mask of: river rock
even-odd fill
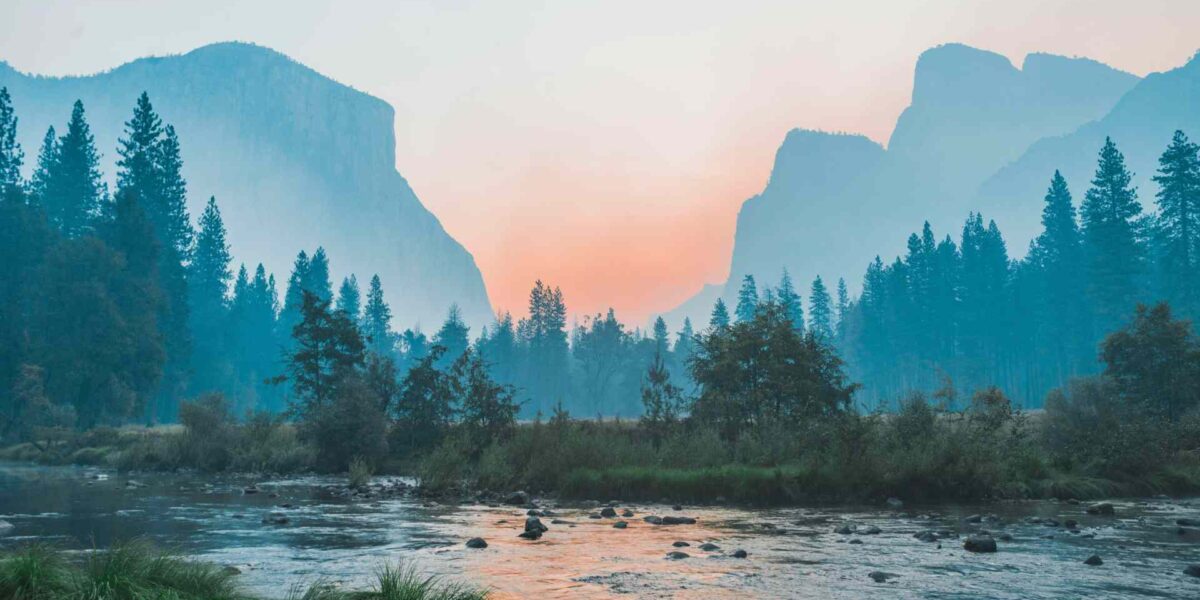
[[[248,486],[243,489],[243,493],[246,495],[258,494],[260,490],[255,486],[257,485],[253,485]]]
[[[546,516],[544,513],[536,509],[529,509],[526,513],[527,516],[532,516],[539,517]]]
[[[974,514],[969,516],[964,519],[965,522],[970,523],[976,524],[982,522],[982,516],[978,514]]]
[[[1110,503],[1098,503],[1087,507],[1086,512],[1089,514],[1107,516],[1113,516],[1115,512],[1114,506]]]
[[[844,524],[834,529],[834,533],[844,535],[849,535],[855,532],[855,528],[848,524]]]
[[[736,549],[731,555],[733,558],[744,559],[748,557],[748,553],[743,549]]]
[[[1099,555],[1094,554],[1084,560],[1084,564],[1091,566],[1098,566],[1103,565],[1103,561]]]
[[[649,515],[642,518],[645,522],[656,525],[663,525],[663,518],[655,515]]]
[[[1200,564],[1194,564],[1196,565],[1191,565],[1185,568],[1183,572],[1187,575],[1200,578]]]
[[[529,503],[529,497],[527,493],[523,491],[517,491],[510,494],[505,500],[505,504],[516,506],[525,505]]]
[[[575,525],[572,521],[561,519],[554,519],[549,523],[557,525]]]
[[[855,545],[859,545],[864,544],[862,540],[858,538],[856,538],[849,540],[848,544]]]
[[[689,547],[690,545],[688,542],[684,541],[677,541],[672,544],[674,548],[675,547]]]
[[[282,525],[287,524],[291,521],[284,513],[278,512],[269,512],[263,516],[261,522],[265,524]]]
[[[696,523],[696,519],[691,517],[667,516],[661,518],[661,525],[690,525]]]
[[[939,539],[937,535],[932,531],[922,531],[922,532],[915,533],[913,537],[923,542],[935,542]]]
[[[677,560],[686,559],[690,557],[690,555],[684,552],[678,551],[672,551],[667,554],[666,558],[673,560]]]
[[[616,518],[617,514],[614,508],[610,507],[604,507],[600,512],[600,516],[604,518]]]
[[[675,505],[673,505],[672,508],[673,510],[678,511],[682,510],[682,506],[677,504]]]
[[[480,549],[487,548],[488,546],[487,542],[482,538],[478,537],[474,537],[469,540],[465,544],[467,548]]]
[[[614,523],[613,527],[617,529],[623,529],[627,528],[628,524],[626,521],[621,520]]]
[[[978,553],[993,553],[997,551],[997,546],[995,540],[989,535],[984,535],[980,534],[971,536],[966,539],[963,546],[965,550]]]
[[[881,529],[877,526],[872,525],[865,529],[862,533],[866,535],[877,535],[881,533]]]
[[[1176,520],[1176,524],[1180,526],[1189,527],[1200,527],[1200,519],[1182,518]]]
[[[632,510],[628,509],[626,509],[622,511],[621,516],[625,518],[631,518],[635,516],[635,514]]]
[[[543,524],[537,516],[528,516],[525,522],[524,529],[527,532],[533,531],[542,532],[548,531],[548,527]]]
[[[878,583],[885,583],[889,579],[893,578],[898,577],[898,575],[890,573],[879,571],[873,571],[868,574],[868,577]]]
[[[1073,519],[1066,519],[1063,524],[1065,528],[1070,529],[1078,529],[1078,522]]]
[[[718,545],[711,543],[705,543],[698,547],[703,551],[710,552],[715,551],[720,549]]]
[[[518,534],[518,538],[519,537],[530,540],[538,540],[542,535],[542,530],[529,530]]]

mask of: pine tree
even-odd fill
[[[1031,270],[1029,275],[1035,277],[1034,310],[1030,324],[1031,334],[1035,341],[1030,351],[1036,354],[1044,369],[1049,371],[1044,385],[1061,385],[1070,375],[1085,372],[1089,356],[1094,363],[1094,354],[1090,342],[1084,279],[1085,260],[1080,232],[1070,190],[1061,173],[1056,170],[1047,190],[1042,216],[1043,231],[1032,243],[1026,262]]]
[[[1138,298],[1138,280],[1142,273],[1143,250],[1136,229],[1135,219],[1141,212],[1135,188],[1131,187],[1132,176],[1126,168],[1124,158],[1111,139],[1107,138],[1100,152],[1097,170],[1082,205],[1083,241],[1087,259],[1088,292],[1094,307],[1093,340],[1098,340],[1106,333],[1113,330],[1129,318]]]
[[[303,285],[304,289],[314,294],[322,301],[327,303],[332,301],[333,296],[328,259],[323,247],[318,247],[311,260]]]
[[[839,278],[837,287],[836,312],[837,320],[836,331],[836,337],[839,344],[843,342],[846,336],[847,324],[847,319],[849,315],[850,305],[849,296],[846,284],[844,278]]]
[[[394,351],[395,344],[394,337],[390,327],[392,315],[390,308],[384,299],[380,278],[375,274],[370,281],[367,295],[367,299],[363,312],[363,319],[362,329],[369,351],[384,356],[390,356]]]
[[[812,283],[810,295],[810,301],[811,333],[826,342],[833,342],[832,305],[832,300],[819,274]]]
[[[175,254],[183,263],[188,260],[195,232],[192,228],[187,208],[187,198],[186,181],[182,175],[182,161],[179,142],[173,126],[167,125],[155,156],[156,164],[156,172],[160,180],[156,190],[158,207],[156,211],[160,224],[160,233],[166,245],[174,249]]]
[[[452,304],[448,312],[446,319],[434,337],[434,344],[444,347],[445,351],[436,363],[438,367],[444,369],[455,363],[467,350],[469,346],[469,328],[462,319],[460,309],[457,304]]]
[[[804,331],[806,326],[804,316],[801,297],[795,290],[793,282],[787,269],[785,268],[782,273],[778,289],[777,298],[779,303],[783,309],[784,314],[792,323],[794,328],[798,331]]]
[[[359,323],[361,315],[361,297],[359,287],[355,275],[351,274],[348,278],[344,278],[339,289],[337,303],[337,309],[341,311],[354,323]]]
[[[685,366],[695,347],[695,337],[696,333],[689,318],[685,317],[683,325],[677,335],[674,350],[680,364]]]
[[[718,298],[711,313],[709,325],[710,329],[718,329],[730,326],[730,316],[723,300]]]
[[[50,126],[45,135],[37,159],[37,163],[32,177],[29,184],[29,199],[32,204],[43,205],[49,191],[49,184],[51,173],[55,172],[56,168],[55,164],[58,159],[58,139],[54,127]]]
[[[18,120],[14,113],[7,87],[0,87],[0,200],[16,197],[20,193],[22,185],[21,168],[23,164],[24,155],[16,137]]]
[[[66,133],[56,143],[56,157],[50,164],[44,194],[41,203],[50,221],[64,235],[70,238],[79,237],[93,231],[95,221],[99,216],[107,192],[99,170],[99,157],[90,128],[86,121],[83,104],[77,100],[74,105]]]
[[[190,329],[193,335],[194,350],[192,391],[201,392],[221,389],[227,368],[226,351],[227,340],[221,325],[226,322],[228,310],[228,288],[232,275],[230,268],[232,258],[220,212],[214,197],[210,198],[199,220],[199,231],[192,260],[188,267],[188,282]],[[244,266],[240,273],[239,284],[248,285]]]
[[[735,314],[738,322],[743,322],[752,320],[757,311],[759,299],[754,277],[748,274],[744,276],[741,287],[738,294],[738,302],[735,310]]]
[[[1200,317],[1200,158],[1198,144],[1191,143],[1182,131],[1176,131],[1170,145],[1160,158],[1158,174],[1152,178],[1160,186],[1157,194],[1158,216],[1155,231],[1156,245],[1161,253],[1159,279],[1164,298],[1181,314],[1187,317]]]
[[[307,253],[301,249],[294,262],[284,295],[282,310],[279,316],[279,329],[278,336],[283,347],[288,348],[291,343],[291,330],[301,319],[300,309],[302,305],[305,286],[310,277],[311,263]]]
[[[669,331],[664,319],[658,315],[653,325],[653,335],[656,352],[665,357],[669,355],[670,349]]]

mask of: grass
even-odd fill
[[[32,545],[0,556],[0,598],[15,600],[257,600],[242,591],[233,572],[213,564],[185,559],[157,549],[145,542],[132,542],[88,553],[85,557],[72,560],[62,551],[43,545]],[[410,566],[398,565],[381,568],[373,589],[362,591],[341,590],[322,582],[307,586],[296,585],[290,597],[296,600],[483,600],[488,592],[473,587],[444,582],[434,577],[423,576]]]

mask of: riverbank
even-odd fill
[[[0,597],[21,600],[93,599],[98,600],[143,600],[149,598],[170,598],[176,600],[259,600],[239,587],[237,569],[182,558],[160,550],[148,544],[134,542],[85,553],[69,553],[49,546],[36,544],[0,554]],[[487,592],[468,586],[445,583],[436,578],[423,576],[413,569],[402,565],[380,568],[373,589],[352,591],[342,590],[330,584],[318,582],[306,586],[298,581],[288,594],[289,600],[481,600],[488,597]]]

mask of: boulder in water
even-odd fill
[[[635,514],[632,510],[628,509],[626,509],[622,511],[621,516],[625,518],[630,518],[635,516]]]
[[[649,515],[645,517],[644,516],[643,520],[648,523],[656,525],[660,525],[664,524],[663,522],[663,518],[655,515]]]
[[[538,540],[542,535],[542,530],[528,530],[519,534],[518,537],[531,540]]]
[[[1200,578],[1200,564],[1196,564],[1188,566],[1183,570],[1184,574],[1194,577]]]
[[[524,529],[527,532],[533,531],[542,532],[548,531],[548,527],[543,524],[537,516],[528,516],[525,522]]]
[[[744,559],[748,557],[748,553],[743,549],[736,549],[731,555],[733,558]]]
[[[704,551],[710,552],[715,551],[720,549],[718,545],[711,543],[705,543],[698,547]]]
[[[964,542],[964,549],[971,552],[982,553],[993,553],[997,551],[997,546],[995,540],[989,535],[985,535],[979,534],[968,537]]]
[[[610,507],[604,507],[600,512],[600,516],[604,518],[616,518],[617,514],[614,508]]]
[[[278,512],[270,512],[263,516],[261,522],[264,524],[269,524],[280,525],[287,524],[291,521],[284,513]]]
[[[685,517],[667,516],[661,518],[661,524],[666,525],[690,525],[696,523],[696,519],[691,517]]]
[[[480,549],[487,548],[488,546],[487,542],[482,538],[478,537],[474,537],[469,540],[465,544],[467,548]]]
[[[688,542],[684,541],[677,541],[672,544],[674,548],[675,547],[689,547],[690,545]]]
[[[690,557],[690,555],[684,552],[678,551],[672,551],[667,554],[666,558],[673,560],[677,560],[686,559]]]
[[[1103,561],[1099,555],[1094,554],[1084,560],[1084,564],[1091,566],[1098,566],[1103,565]]]
[[[873,571],[868,574],[868,577],[878,583],[884,583],[893,578],[898,577],[898,575],[881,571]]]
[[[516,506],[525,505],[529,503],[529,496],[523,491],[517,491],[510,494],[505,500],[505,504]]]
[[[626,521],[621,520],[614,523],[613,527],[617,529],[623,529],[627,528],[628,524]]]
[[[1089,514],[1107,516],[1113,516],[1115,513],[1115,507],[1110,503],[1104,502],[1106,503],[1098,503],[1087,507],[1086,512]]]

